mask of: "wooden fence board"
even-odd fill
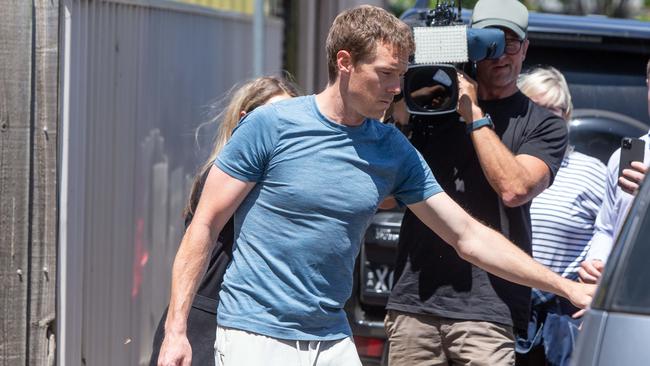
[[[35,37],[33,78],[34,84],[32,155],[33,159],[31,176],[32,190],[30,273],[28,344],[29,365],[55,365],[55,333],[57,253],[57,190],[58,98],[58,37],[59,15],[58,2],[47,0],[34,0]]]
[[[0,70],[0,285],[2,289],[0,327],[0,365],[53,365],[55,360],[55,335],[54,323],[56,307],[57,162],[58,93],[58,2],[46,0],[11,0],[0,9],[0,62],[3,66]]]
[[[0,77],[0,287],[2,291],[0,326],[0,365],[26,365],[27,320],[29,274],[29,202],[30,190],[31,90],[32,2],[21,0],[10,0],[0,8]]]

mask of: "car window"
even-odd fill
[[[610,311],[643,314],[650,314],[650,212],[649,208],[650,198],[650,185],[644,184],[640,191],[636,201],[633,205],[623,226],[607,265],[599,290],[594,300],[593,307]]]
[[[639,313],[650,314],[650,215],[647,210],[644,219],[642,219],[639,232],[634,240],[626,261],[622,262],[621,273],[618,282],[619,286],[616,295],[612,301],[612,310]]]
[[[570,133],[570,140],[576,151],[580,152],[599,159],[603,164],[607,164],[610,155],[620,146],[621,136],[590,130],[592,131],[579,131]]]
[[[624,115],[620,113],[598,109],[575,109],[573,113],[573,118],[569,124],[569,133],[570,143],[575,147],[576,151],[598,158],[606,165],[610,156],[620,145],[622,137],[637,137],[645,134],[648,130],[648,126],[639,121]]]
[[[649,123],[647,110],[645,76],[645,68],[647,61],[647,54],[642,52],[632,53],[614,47],[610,44],[599,44],[600,49],[589,49],[586,44],[577,43],[570,47],[566,44],[541,39],[535,39],[536,35],[531,34],[531,44],[527,52],[524,69],[540,65],[550,65],[559,69],[564,75],[569,85],[573,101],[574,108],[589,108],[606,110],[620,113],[645,123]]]

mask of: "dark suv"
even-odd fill
[[[606,164],[609,156],[620,144],[621,136],[639,136],[647,132],[649,123],[646,94],[645,66],[650,54],[650,23],[630,20],[611,19],[598,16],[572,16],[531,13],[529,20],[529,47],[524,68],[539,65],[551,65],[563,72],[569,84],[575,108],[570,126],[570,139],[576,150],[599,158]],[[393,268],[403,211],[380,211],[376,215],[366,234],[357,263],[353,293],[346,307],[359,353],[365,365],[384,364],[387,351],[383,322],[385,312],[384,308],[393,282]],[[463,19],[470,19],[471,12],[463,10]]]

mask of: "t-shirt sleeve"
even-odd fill
[[[245,116],[234,130],[231,138],[222,150],[215,161],[215,165],[227,174],[242,181],[255,182],[259,181],[265,173],[266,168],[275,148],[278,139],[279,121],[275,116],[274,109],[270,106],[259,108]]]
[[[443,191],[441,187],[433,175],[427,163],[418,151],[404,137],[404,141],[400,142],[401,146],[405,146],[402,152],[404,158],[397,176],[396,183],[392,194],[401,205],[408,205],[422,201],[434,195]]]
[[[518,154],[527,154],[538,158],[545,162],[551,171],[550,183],[552,183],[555,176],[561,165],[568,142],[568,135],[567,124],[562,118],[548,114],[542,114],[539,118],[544,118],[540,123],[535,125],[526,135],[526,138],[518,150],[513,153]]]

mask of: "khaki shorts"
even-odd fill
[[[389,310],[385,319],[385,326],[389,342],[389,366],[411,366],[458,365],[513,366],[515,361],[514,338],[512,327],[495,323],[480,321],[469,321],[445,318],[429,315],[421,315]]]

